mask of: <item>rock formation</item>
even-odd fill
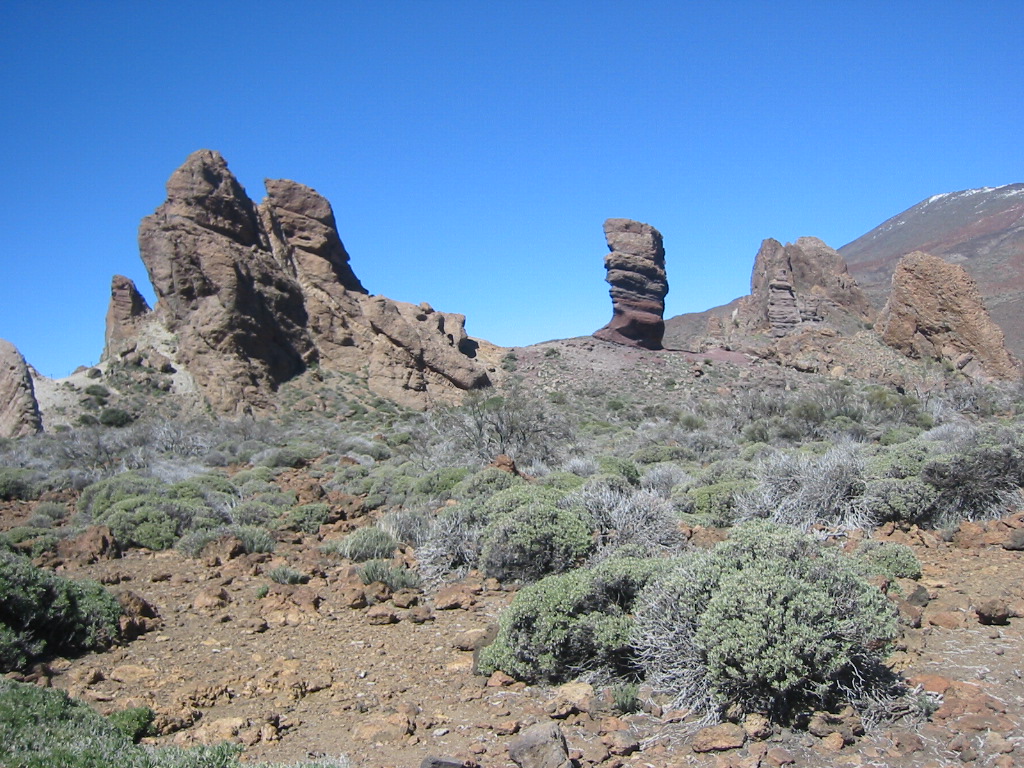
[[[351,269],[329,202],[311,188],[288,180],[267,180],[267,199],[258,206],[252,202],[218,153],[204,149],[192,154],[167,182],[168,200],[140,224],[140,253],[158,298],[153,316],[176,337],[175,364],[187,369],[214,410],[230,414],[271,408],[275,389],[316,363],[324,369],[361,373],[367,370],[371,390],[407,406],[423,408],[431,402],[456,400],[462,390],[488,385],[487,372],[472,359],[473,344],[466,336],[463,317],[369,295]],[[129,289],[115,280],[108,331],[123,352],[131,347],[133,323],[146,310],[132,303]]]
[[[133,281],[121,275],[116,275],[112,278],[111,291],[111,298],[106,317],[105,344],[101,360],[105,360],[118,353],[125,343],[137,335],[139,320],[151,311],[145,299],[138,290]]]
[[[39,433],[42,429],[42,422],[29,369],[23,357],[16,347],[8,341],[0,339],[0,438],[14,438]]]
[[[764,240],[756,257],[751,279],[751,294],[745,313],[752,330],[764,330],[774,337],[785,336],[802,323],[834,319],[841,314],[851,315],[859,321],[867,321],[873,314],[867,298],[850,275],[840,254],[815,237],[801,237],[795,243],[784,245],[773,239]]]
[[[661,233],[649,225],[627,219],[607,219],[604,224],[605,237],[610,251],[604,259],[613,307],[613,316],[608,324],[593,334],[596,338],[621,344],[655,350],[661,349],[664,332],[664,299],[669,290],[665,268],[665,254]]]
[[[1007,350],[1002,331],[991,319],[975,282],[961,266],[949,263],[937,257],[918,251],[903,257],[894,272],[888,301],[877,319],[876,328],[884,342],[911,358],[950,362],[973,378],[1011,379],[1020,376],[1019,364]]]

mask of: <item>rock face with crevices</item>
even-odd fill
[[[967,375],[977,379],[1012,379],[1021,376],[1020,364],[1007,349],[1002,330],[992,321],[976,283],[962,267],[926,253],[918,251],[903,257],[895,269],[888,301],[879,316],[876,327],[885,343],[912,358],[952,363]]]
[[[453,402],[466,390],[489,385],[488,373],[472,359],[474,345],[465,334],[465,317],[369,295],[352,270],[329,202],[314,190],[291,180],[267,180],[267,197],[259,206],[252,202],[218,153],[204,149],[192,154],[167,182],[167,201],[140,224],[140,254],[158,298],[153,314],[174,338],[174,365],[185,367],[212,408],[228,415],[272,409],[277,388],[312,366],[367,375],[370,389],[403,405],[421,409],[434,402]],[[114,289],[107,335],[130,337],[134,311],[126,286]]]
[[[101,360],[106,360],[119,353],[125,343],[137,335],[139,322],[152,310],[131,279],[117,274],[112,279],[111,288],[111,297],[106,317],[105,344]]]
[[[42,422],[29,369],[23,357],[17,348],[8,341],[0,339],[0,438],[16,438],[38,433],[42,430]]]
[[[593,334],[597,338],[615,343],[655,350],[661,349],[664,333],[664,301],[669,289],[665,267],[665,252],[661,233],[650,225],[628,219],[610,218],[604,222],[604,230],[609,252],[604,259],[613,307],[613,316],[608,324]]]

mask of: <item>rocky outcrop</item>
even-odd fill
[[[116,275],[112,278],[111,297],[106,318],[105,343],[101,361],[117,355],[127,342],[137,336],[139,321],[151,311],[145,299],[138,290],[133,281],[121,275]]]
[[[810,323],[850,316],[861,322],[869,320],[873,313],[867,298],[850,274],[840,254],[817,238],[801,237],[794,243],[783,245],[778,241],[770,238],[763,241],[756,257],[751,280],[751,295],[746,307],[745,318],[752,330],[766,331],[773,337],[785,336],[802,323]]]
[[[664,299],[669,290],[665,268],[665,254],[661,233],[650,225],[627,219],[613,219],[605,220],[604,231],[610,252],[604,259],[613,307],[613,316],[608,324],[593,334],[596,338],[621,344],[655,350],[661,349],[665,327],[663,319]]]
[[[29,369],[23,357],[16,347],[8,341],[0,339],[0,438],[16,438],[38,433],[42,430],[42,422]]]
[[[410,407],[422,408],[435,401],[450,402],[464,390],[488,385],[487,372],[472,359],[473,347],[465,332],[465,317],[369,295],[352,270],[329,202],[313,189],[289,180],[267,180],[267,198],[258,206],[250,200],[219,154],[205,149],[193,154],[169,179],[167,201],[141,223],[139,249],[158,298],[154,315],[176,338],[175,363],[187,369],[210,404],[221,413],[242,413],[272,408],[275,389],[317,363],[321,368],[365,375],[372,391]],[[123,297],[116,312],[115,328],[128,327],[135,315],[126,316]]]
[[[906,255],[898,264],[893,275],[889,299],[879,316],[876,328],[885,343],[911,358],[949,362],[973,378],[1011,379],[1020,376],[1020,366],[1007,349],[1002,331],[991,319],[975,282],[962,267],[920,251]]]

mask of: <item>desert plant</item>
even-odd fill
[[[110,723],[134,743],[138,743],[142,737],[149,735],[150,728],[156,713],[148,707],[133,707],[112,712],[108,717]]]
[[[325,544],[324,550],[336,553],[354,562],[364,562],[369,560],[390,558],[398,547],[398,543],[390,534],[375,526],[368,526],[358,529],[347,536],[335,545]]]
[[[759,712],[783,721],[808,708],[818,709],[861,700],[890,681],[881,665],[881,653],[896,631],[894,608],[879,590],[871,585],[842,555],[799,531],[761,521],[736,527],[729,538],[710,551],[695,552],[683,558],[680,565],[649,586],[639,600],[632,644],[650,683],[671,695],[673,706],[690,708],[712,720],[725,712]]]
[[[117,600],[99,584],[62,578],[47,570],[36,567],[26,558],[10,552],[0,551],[0,670],[9,671],[22,668],[29,662],[43,654],[71,654],[105,647],[119,637],[119,619],[122,610]]]
[[[285,517],[282,527],[291,530],[314,534],[318,532],[321,526],[328,520],[330,513],[330,505],[322,503],[309,503],[294,508]]]
[[[548,574],[562,572],[579,564],[593,548],[590,522],[575,510],[560,508],[551,503],[533,502],[516,508],[495,518],[483,531],[480,558],[480,566],[486,575],[504,581],[509,580],[534,581]]]
[[[638,593],[655,575],[668,567],[670,560],[621,558],[608,560],[593,568],[581,568],[562,574],[549,576],[519,591],[511,604],[499,617],[499,632],[494,642],[482,650],[479,656],[479,669],[486,674],[499,669],[523,681],[555,683],[564,682],[585,671],[599,671],[634,678],[637,672],[629,648],[633,605]]]
[[[127,426],[133,422],[136,417],[129,412],[119,408],[105,408],[100,414],[98,418],[99,423],[105,426],[118,428]]]
[[[904,544],[893,542],[882,542],[867,540],[857,550],[857,557],[866,564],[870,571],[888,578],[899,578],[918,579],[922,576],[921,564],[912,548]]]
[[[417,589],[423,582],[416,572],[401,566],[392,566],[388,560],[369,560],[359,569],[358,574],[363,584],[370,584],[376,582],[384,583],[392,591],[397,591],[401,589]]]
[[[592,537],[595,543],[592,560],[603,560],[624,551],[633,556],[654,556],[677,550],[683,542],[677,526],[678,521],[670,504],[659,496],[649,491],[631,489],[627,490],[597,485],[583,488],[565,497],[560,505],[568,509],[577,508],[584,510],[592,527]]]
[[[0,500],[30,499],[35,497],[37,493],[35,473],[29,470],[15,467],[0,467]]]
[[[279,584],[291,585],[304,583],[308,581],[309,577],[301,572],[286,565],[279,565],[269,570],[266,575],[272,581]]]
[[[417,547],[426,540],[429,534],[431,523],[431,519],[429,515],[421,511],[403,508],[398,508],[385,513],[378,522],[378,526],[399,542],[408,544]]]
[[[873,522],[865,517],[859,498],[864,490],[865,465],[861,451],[856,444],[843,443],[819,456],[778,452],[759,462],[755,472],[757,484],[753,489],[739,495],[736,506],[738,519],[764,518],[780,524],[789,525],[805,530],[816,524],[840,527],[862,527]]]

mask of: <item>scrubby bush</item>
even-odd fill
[[[368,526],[358,529],[337,542],[325,542],[323,550],[337,554],[354,562],[364,562],[370,560],[391,558],[398,546],[398,542],[387,532],[375,526]]]
[[[603,486],[593,486],[584,488],[565,497],[560,505],[569,509],[579,508],[584,511],[593,528],[592,537],[595,543],[593,560],[601,560],[625,553],[635,556],[654,556],[677,550],[683,543],[678,528],[678,521],[670,503],[653,492],[633,489],[624,491]]]
[[[858,700],[886,684],[880,655],[897,630],[894,611],[888,600],[839,553],[798,531],[762,521],[735,527],[730,538],[710,551],[695,552],[683,558],[680,565],[650,585],[639,600],[632,644],[651,684],[672,696],[672,706],[692,709],[712,719],[726,713],[760,712],[782,721],[807,708],[820,709]]]
[[[330,505],[322,503],[309,503],[294,508],[286,515],[282,528],[314,534],[318,532],[321,526],[328,520],[330,513]]]
[[[117,713],[108,719],[59,690],[15,682],[0,678],[0,764],[8,768],[241,768],[239,757],[242,746],[230,743],[184,749],[175,747],[151,748],[133,743],[134,737],[126,732],[146,719],[144,711],[126,710],[130,716]],[[294,764],[292,768],[343,768],[345,761],[318,760]]]
[[[452,488],[450,496],[462,502],[482,501],[507,488],[524,482],[520,477],[496,468],[486,468],[476,473],[468,476]]]
[[[859,504],[866,517],[876,524],[887,522],[901,522],[925,524],[931,516],[939,496],[938,489],[916,477],[896,478],[887,477],[868,481]]]
[[[378,522],[378,527],[386,532],[399,542],[418,547],[429,535],[431,520],[430,516],[422,511],[399,508],[385,513]]]
[[[685,492],[685,511],[697,516],[705,525],[726,526],[733,522],[741,498],[757,486],[753,480],[727,480],[722,482],[692,487]]]
[[[598,458],[598,465],[602,473],[621,476],[631,485],[635,486],[640,484],[640,474],[639,470],[634,462],[629,460],[610,456],[602,456]]]
[[[36,527],[50,527],[56,522],[63,520],[68,514],[68,510],[66,506],[57,502],[45,501],[37,504],[33,511],[32,516],[26,521],[28,525]]]
[[[918,579],[922,576],[921,564],[912,548],[904,544],[893,542],[880,542],[867,540],[858,548],[857,557],[863,561],[871,572],[890,578],[901,578]]]
[[[668,567],[670,560],[622,558],[608,560],[593,568],[583,568],[545,578],[519,591],[511,604],[499,617],[499,632],[494,642],[479,654],[479,669],[486,674],[498,669],[523,681],[557,684],[569,680],[585,671],[600,671],[626,677],[635,677],[637,673],[630,651],[633,605],[638,593],[655,575]]]
[[[865,488],[865,463],[859,447],[851,443],[843,443],[820,456],[778,452],[759,462],[755,471],[757,484],[751,491],[741,494],[737,500],[737,515],[739,519],[763,518],[805,530],[817,524],[840,527],[861,527],[872,522],[864,516],[859,500]]]
[[[384,583],[392,591],[397,591],[401,589],[414,589],[419,587],[423,581],[416,572],[401,566],[392,566],[388,560],[369,560],[359,569],[358,574],[362,582],[367,585],[376,582]]]
[[[286,565],[280,565],[269,570],[266,575],[270,580],[280,584],[292,585],[304,583],[310,580],[308,576],[297,570]]]
[[[149,734],[150,728],[156,713],[148,707],[133,707],[111,713],[108,717],[109,722],[130,740],[134,743],[138,743],[143,737]]]
[[[677,465],[673,464],[661,463],[650,467],[642,476],[640,482],[641,488],[655,493],[666,499],[671,499],[673,489],[680,485],[691,482],[692,478],[687,472]]]
[[[463,572],[478,562],[484,525],[470,510],[461,505],[443,509],[431,522],[428,533],[416,553],[422,572],[429,581],[435,581],[446,574]]]
[[[0,550],[0,671],[10,671],[22,668],[33,659],[45,654],[72,654],[105,647],[118,638],[121,609],[117,600],[98,583],[65,579],[33,565],[26,557]]]
[[[115,504],[132,497],[150,494],[168,494],[167,485],[158,480],[133,472],[125,472],[93,483],[84,489],[78,504],[79,513],[93,517],[101,515]]]
[[[105,426],[118,428],[125,427],[133,422],[136,417],[129,412],[119,408],[105,408],[100,414],[98,419],[99,423]]]
[[[0,467],[0,500],[33,499],[37,494],[35,479],[35,474],[30,470],[12,467]]]
[[[445,467],[430,472],[416,480],[413,486],[415,493],[433,500],[443,501],[449,497],[452,490],[458,483],[467,477],[472,472],[468,468],[460,467]]]
[[[590,521],[573,509],[564,509],[549,503],[539,501],[516,507],[511,511],[496,517],[483,532],[479,564],[486,575],[503,581],[510,580],[534,581],[548,574],[562,572],[580,563],[589,553],[593,547]]]

